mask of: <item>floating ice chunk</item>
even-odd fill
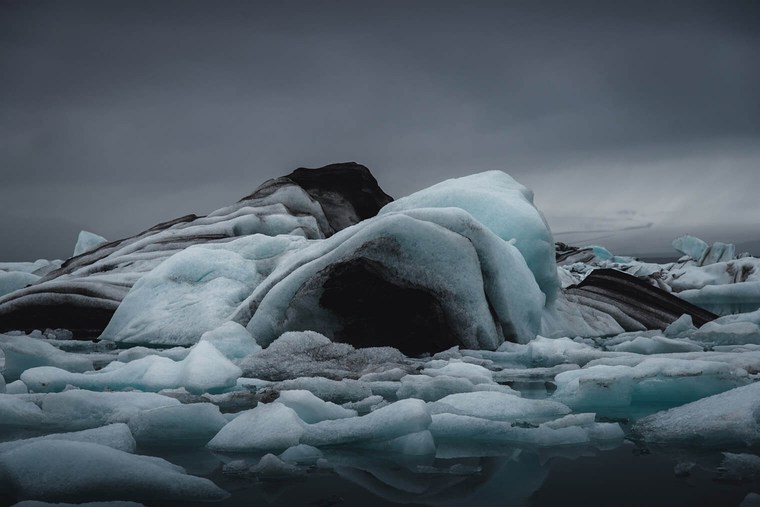
[[[212,343],[216,349],[230,359],[240,359],[260,351],[261,347],[257,344],[255,340],[243,326],[235,322],[230,321],[223,324],[217,328],[206,332],[201,336],[200,340]]]
[[[283,461],[287,463],[304,464],[315,464],[319,459],[323,458],[323,453],[315,447],[303,444],[299,444],[285,450],[279,457]]]
[[[248,452],[266,450],[284,449],[301,444],[305,444],[316,447],[373,441],[387,441],[408,434],[426,430],[430,423],[430,413],[425,403],[420,400],[408,399],[387,405],[363,416],[329,420],[308,424],[301,420],[295,411],[278,402],[258,406],[238,417],[229,423],[209,442],[208,447],[213,450],[232,452]]]
[[[748,493],[742,502],[738,507],[760,507],[760,494],[756,493]]]
[[[506,421],[497,421],[470,416],[447,413],[433,415],[433,421],[429,429],[436,440],[467,440],[504,444],[547,447],[570,445],[581,445],[590,443],[594,434],[604,440],[622,439],[623,434],[619,427],[616,423],[586,423],[582,426],[559,424],[556,428],[544,423],[536,427],[522,427]]]
[[[439,376],[456,377],[467,379],[473,384],[486,384],[493,383],[493,375],[491,371],[479,365],[456,361],[452,361],[440,367],[426,368],[421,373],[433,377]]]
[[[381,209],[379,214],[421,208],[442,208],[457,207],[469,212],[475,219],[486,226],[498,236],[507,241],[515,239],[515,245],[525,259],[540,287],[550,300],[554,298],[559,285],[556,272],[554,240],[544,218],[533,204],[533,193],[504,172],[498,171],[489,171],[460,178],[450,179],[390,203]]]
[[[201,342],[195,345],[185,360],[181,361],[181,380],[178,384],[192,392],[209,392],[233,386],[242,374],[240,369],[226,358],[209,342]]]
[[[64,429],[70,431],[96,427],[118,422],[126,423],[141,411],[161,407],[181,405],[178,400],[153,393],[129,392],[95,392],[79,390],[70,390],[65,392],[45,394],[40,397],[40,404],[44,418],[43,422],[47,426]]]
[[[348,378],[356,378],[366,373],[389,370],[401,369],[407,362],[403,355],[397,350],[389,347],[355,348],[348,344],[331,342],[327,337],[313,331],[294,331],[283,334],[263,350],[249,357],[242,365],[246,376],[272,380],[292,379],[298,377],[312,377],[317,376],[338,380]]]
[[[715,242],[710,247],[701,261],[701,264],[706,265],[720,262],[724,262],[732,260],[736,258],[735,244],[728,244],[720,242]]]
[[[449,395],[430,405],[431,414],[441,414],[446,413],[476,417],[499,421],[511,421],[530,422],[551,419],[568,414],[571,410],[561,403],[547,400],[526,399],[514,395],[497,392],[474,392]]]
[[[383,441],[374,441],[359,443],[359,447],[365,449],[382,452],[385,454],[397,454],[405,456],[433,456],[436,452],[436,448],[434,438],[429,430],[425,430],[413,433]]]
[[[300,475],[306,473],[296,466],[285,462],[278,457],[272,454],[265,454],[256,465],[250,467],[249,472],[264,479],[287,479],[291,478],[295,475]]]
[[[85,230],[81,230],[78,236],[78,239],[73,252],[73,257],[77,256],[94,249],[107,241],[104,237]]]
[[[228,452],[251,452],[265,450],[284,449],[298,445],[304,432],[305,423],[298,416],[294,410],[280,403],[262,404],[241,414],[222,428],[207,445],[209,449]]]
[[[116,423],[96,428],[73,432],[51,434],[39,437],[11,441],[0,443],[0,454],[32,442],[52,440],[62,440],[78,442],[87,442],[106,446],[126,452],[133,453],[136,447],[136,443],[128,426],[123,423]]]
[[[757,416],[760,410],[760,382],[740,387],[678,407],[651,415],[638,421],[633,428],[647,441],[668,444],[709,446],[713,447],[735,445],[757,446],[760,442],[760,427]]]
[[[365,374],[358,378],[361,381],[371,382],[378,381],[399,381],[410,373],[406,369],[398,368],[391,368],[393,369]]]
[[[623,353],[607,353],[586,344],[577,342],[565,337],[554,339],[539,336],[524,346],[506,342],[499,348],[500,357],[494,356],[494,359],[498,359],[502,362],[510,362],[523,365],[527,367],[551,367],[561,364],[574,364],[582,366],[592,360],[602,357],[614,357]]]
[[[401,379],[401,387],[397,390],[396,394],[399,399],[410,398],[414,398],[421,399],[425,401],[435,401],[449,394],[460,392],[471,392],[475,389],[471,381],[465,378],[445,376],[438,376],[430,377],[426,375],[409,375]]]
[[[690,289],[679,292],[678,296],[691,303],[721,315],[727,315],[733,313],[741,313],[754,311],[760,308],[760,281],[747,281],[747,282],[724,285],[708,285],[700,289]]]
[[[690,335],[697,329],[693,324],[692,317],[688,314],[684,314],[668,326],[663,333],[667,338],[682,338]]]
[[[34,427],[42,423],[44,416],[40,407],[30,401],[25,400],[10,394],[0,394],[0,429],[5,428],[15,428]]]
[[[39,367],[26,370],[22,375],[22,379],[30,390],[36,392],[60,392],[68,385],[91,390],[122,390],[131,388],[152,391],[182,387],[193,393],[217,392],[236,385],[236,381],[243,372],[225,357],[210,343],[204,341],[195,345],[184,360],[177,362],[161,356],[148,356],[125,364],[112,363],[101,371],[84,374],[72,373],[53,367]]]
[[[731,345],[760,344],[760,326],[751,322],[731,322],[725,323],[713,321],[705,324],[690,335],[694,340],[715,345]]]
[[[752,454],[723,452],[724,458],[719,468],[720,476],[720,480],[741,481],[747,481],[760,479],[760,457]]]
[[[207,479],[187,475],[168,462],[161,459],[134,455],[99,444],[67,441],[46,440],[29,443],[0,455],[0,470],[7,485],[21,498],[63,500],[86,498],[106,500],[116,499],[145,501],[174,500],[210,501],[223,499],[230,495]]]
[[[494,380],[498,382],[519,382],[552,381],[556,375],[562,372],[579,369],[579,366],[575,364],[561,364],[551,367],[519,368],[507,368],[494,372]],[[513,392],[519,396],[519,392],[513,390]]]
[[[0,347],[5,355],[5,366],[4,375],[8,381],[17,380],[24,371],[30,368],[41,366],[53,366],[71,372],[83,372],[93,370],[93,364],[91,360],[81,355],[64,352],[44,341],[26,336],[0,335]]]
[[[700,261],[709,247],[708,244],[699,238],[688,235],[684,235],[673,240],[672,245],[674,249],[684,255],[686,255],[695,260]]]
[[[150,356],[156,356],[165,357],[175,361],[180,361],[186,358],[190,352],[190,348],[182,347],[175,347],[162,350],[158,350],[154,348],[149,348],[141,346],[136,346],[120,351],[117,356],[117,361],[124,363],[130,362]]]
[[[9,272],[0,270],[0,297],[37,282],[40,278],[40,276],[31,273],[15,271]]]
[[[702,351],[703,346],[687,339],[672,339],[661,336],[655,336],[651,338],[643,336],[639,336],[632,340],[608,347],[609,350],[617,352],[630,352],[649,355],[653,354],[683,352]]]
[[[277,401],[294,410],[302,421],[310,424],[325,420],[338,419],[357,416],[356,410],[350,410],[330,402],[325,402],[310,392],[305,390],[290,390],[288,391],[282,391]]]
[[[287,380],[275,384],[272,388],[279,391],[292,390],[305,390],[309,391],[320,399],[338,404],[362,400],[374,394],[369,383],[359,381],[351,379],[345,379],[340,381],[317,377],[300,377],[295,379]]]
[[[369,441],[377,441],[390,440],[411,433],[427,430],[431,420],[430,412],[425,402],[413,399],[406,399],[387,405],[360,417],[324,421],[306,426],[301,439],[302,443],[319,447],[325,445],[333,445]]]
[[[348,409],[357,411],[360,414],[365,414],[377,408],[382,404],[386,403],[383,396],[379,395],[373,395],[361,400],[342,404],[343,407]]]
[[[626,413],[632,406],[645,407],[662,407],[675,406],[731,389],[748,381],[746,371],[734,368],[729,364],[711,361],[676,359],[661,357],[650,357],[632,367],[623,365],[611,366],[600,364],[558,374],[555,378],[557,388],[552,398],[576,409],[592,409],[602,413],[608,413],[610,409],[624,409]]]
[[[221,413],[218,407],[209,403],[195,403],[183,405],[162,407],[142,411],[130,419],[129,426],[138,444],[142,446],[159,447],[177,446],[188,447],[196,447],[205,445],[212,438],[227,424],[227,420]]]
[[[55,269],[61,265],[62,261],[58,260],[53,260],[39,259],[33,262],[0,262],[0,271],[11,272],[20,272],[36,274],[42,276],[46,270],[50,270]]]

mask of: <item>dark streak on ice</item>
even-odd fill
[[[596,269],[580,283],[567,288],[566,292],[573,295],[613,305],[648,329],[664,329],[683,314],[690,315],[695,326],[700,326],[717,318],[718,316],[667,292],[655,287],[636,277],[613,269]]]

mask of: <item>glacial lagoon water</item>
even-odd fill
[[[400,459],[396,461],[378,455],[334,452],[327,459],[342,464],[333,468],[303,467],[302,473],[295,477],[236,477],[223,473],[221,462],[208,451],[185,453],[158,452],[154,454],[184,466],[189,472],[206,476],[232,495],[215,506],[244,506],[259,505],[321,507],[358,505],[367,507],[396,505],[487,506],[542,507],[565,505],[636,507],[645,506],[739,506],[748,493],[760,491],[758,477],[735,477],[720,468],[724,457],[720,452],[700,450],[641,446],[627,440],[614,448],[605,450],[574,448],[546,450],[538,452],[509,448],[469,449],[473,454],[484,453],[480,457],[438,458],[428,464]],[[260,456],[235,457],[255,464]],[[174,502],[165,505],[210,505],[206,503]]]

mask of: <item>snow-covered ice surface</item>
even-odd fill
[[[286,234],[295,224],[287,217],[266,236],[258,226],[232,240],[188,246],[137,279],[99,340],[76,342],[66,330],[0,333],[0,505],[47,505],[40,502],[109,505],[193,505],[208,501],[224,505],[556,505],[584,498],[589,505],[751,505],[760,486],[760,299],[754,300],[760,259],[736,256],[732,247],[683,237],[673,245],[686,256],[674,263],[652,264],[614,255],[599,246],[568,252],[556,266],[551,234],[528,191],[503,173],[493,172],[440,184],[386,206],[379,215],[321,240],[318,231],[328,226],[320,209],[310,210],[313,234]],[[438,297],[456,340],[450,348],[412,354],[387,345],[363,347],[362,337],[343,341],[338,318],[320,306],[327,273],[360,257],[380,263],[395,277],[424,286]],[[592,308],[566,296],[560,288],[579,283],[595,268],[616,268],[699,304],[704,297],[721,317],[698,328],[687,314],[662,329],[623,331],[625,316],[599,305]],[[0,290],[4,274],[43,276],[48,263],[0,263]],[[599,501],[587,498],[590,483],[601,496]],[[306,207],[316,204],[291,188]],[[234,216],[243,205],[223,210]]]

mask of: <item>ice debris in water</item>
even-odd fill
[[[2,373],[8,381],[17,380],[23,372],[31,368],[41,366],[51,366],[71,372],[86,372],[94,369],[92,360],[85,356],[78,354],[67,353],[42,340],[23,336],[0,334],[0,346],[5,356],[5,368]]]
[[[21,379],[33,392],[58,392],[63,390],[69,385],[91,390],[122,390],[131,388],[149,391],[158,391],[164,389],[182,387],[193,393],[217,392],[233,386],[243,372],[225,357],[208,341],[202,341],[195,345],[186,357],[180,361],[174,361],[168,358],[152,355],[126,363],[113,362],[99,372],[85,373],[72,373],[60,368],[50,367],[38,367],[27,370],[21,375]]]
[[[435,496],[436,477],[488,476],[484,461],[439,464],[443,460],[485,456],[505,448],[567,454],[618,444],[626,435],[654,443],[715,447],[760,446],[757,415],[760,410],[760,261],[750,257],[736,258],[731,247],[684,237],[675,246],[689,257],[667,264],[642,263],[593,246],[557,267],[551,233],[532,201],[532,193],[501,172],[492,172],[445,182],[385,206],[379,216],[333,234],[321,204],[300,188],[280,192],[308,213],[292,217],[284,205],[266,201],[267,213],[242,202],[222,211],[237,237],[156,254],[160,264],[145,250],[135,258],[143,271],[98,274],[123,288],[133,284],[98,342],[74,341],[66,330],[0,334],[0,432],[5,436],[0,444],[0,489],[20,499],[176,501],[219,500],[227,494],[213,484],[163,460],[134,454],[148,447],[155,453],[193,452],[210,463],[191,463],[193,474],[208,475],[224,460],[223,474],[271,481],[303,474],[305,467],[330,468],[380,494],[409,502],[410,494]],[[389,346],[362,347],[373,322],[395,337],[410,327],[399,315],[378,313],[377,321],[354,321],[356,307],[326,309],[320,304],[328,284],[339,294],[352,288],[339,273],[353,269],[376,270],[378,284],[389,280],[426,290],[448,320],[432,334],[431,346],[403,355],[404,340]],[[646,329],[611,303],[589,305],[559,288],[579,283],[596,267],[621,270],[689,301],[704,303],[722,313],[743,311],[697,327],[687,314],[661,329]],[[0,263],[0,292],[40,280],[61,262]],[[756,478],[758,456],[726,453],[720,469],[724,479]],[[510,459],[515,472],[546,473],[534,463]],[[392,470],[374,463],[378,458],[395,464]],[[456,337],[439,341],[438,330]]]
[[[180,401],[154,393],[130,392],[95,392],[83,390],[70,390],[65,392],[34,395],[0,395],[0,428],[11,428],[44,429],[58,431],[75,431],[120,422],[126,423],[141,411],[160,407],[180,405]]]
[[[259,353],[250,355],[241,365],[246,376],[272,380],[280,380],[316,376],[332,379],[355,378],[367,373],[387,370],[397,367],[411,371],[407,360],[398,350],[388,347],[355,348],[349,344],[335,343],[319,333],[308,331],[286,332]]]
[[[133,453],[136,447],[136,442],[129,427],[124,423],[114,423],[103,426],[85,430],[62,433],[55,433],[42,436],[5,442],[0,443],[0,454],[33,442],[53,440],[62,440],[78,442],[88,442],[103,445],[126,452]]]

